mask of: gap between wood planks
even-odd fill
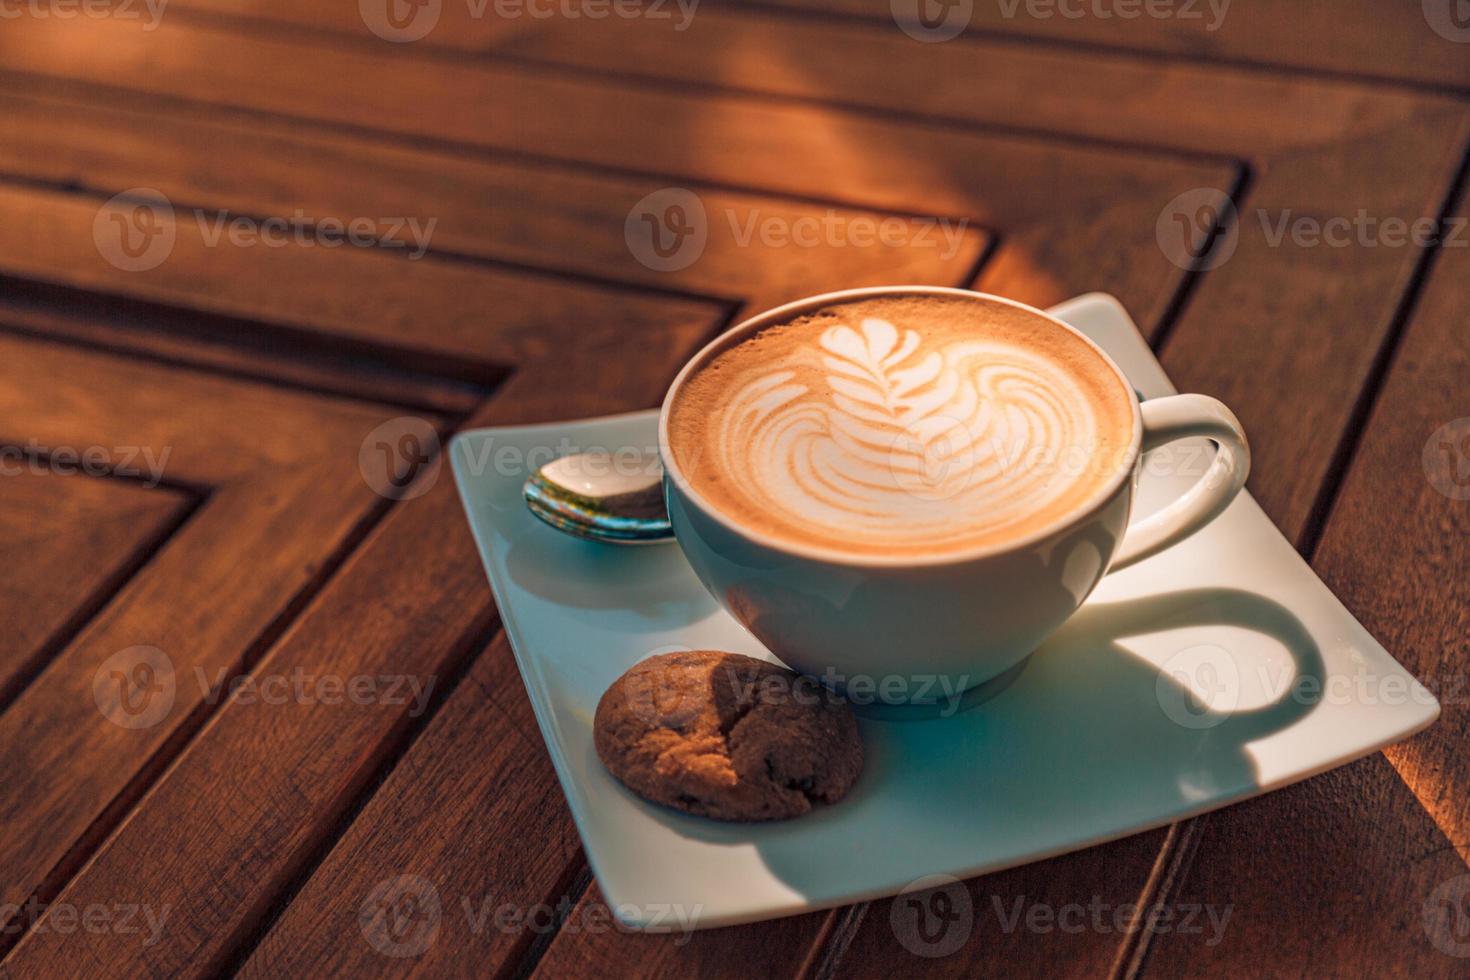
[[[354,137],[381,144],[485,160],[548,167],[576,175],[588,174],[638,180],[661,180],[740,195],[755,195],[777,201],[854,210],[872,214],[905,218],[926,217],[968,222],[971,227],[994,234],[979,216],[951,214],[918,215],[910,211],[839,196],[793,193],[704,178],[691,180],[686,173],[579,161],[565,156],[392,130],[318,117],[148,92],[149,103],[178,107],[216,117],[222,113],[253,119],[307,124],[324,133]],[[885,122],[925,125],[940,131],[1000,136],[1022,135],[1036,143],[1104,148],[1111,144],[1082,135],[1046,130],[1030,132],[1007,126],[945,116],[926,118],[810,97],[771,96],[733,87],[727,91],[743,100],[835,109],[854,118],[870,117]],[[140,90],[96,82],[56,78],[0,68],[0,78],[20,79],[30,86],[23,93],[33,98],[89,102],[85,95],[96,93],[136,96]],[[1244,161],[1231,155],[1203,153],[1163,144],[1121,143],[1114,145],[1128,152],[1180,162],[1210,162],[1243,167]],[[620,74],[598,69],[584,69],[506,58],[519,67],[536,66],[549,76],[590,75],[618,80]],[[49,190],[73,191],[80,185],[0,173],[0,178]],[[598,281],[591,277],[531,265],[526,271]],[[725,301],[731,297],[706,297],[672,290],[670,295]],[[639,79],[639,88],[658,88],[651,79]],[[615,279],[606,284],[637,289]],[[336,37],[335,33],[303,28]],[[502,263],[475,256],[477,261]],[[140,111],[157,114],[151,106]]]
[[[1225,155],[1142,141],[1114,140],[1004,123],[983,122],[950,115],[929,113],[917,108],[899,110],[811,95],[790,95],[744,88],[720,82],[681,80],[681,90],[741,99],[745,101],[790,106],[818,106],[880,121],[963,130],[1042,141],[1066,141],[1067,145],[1167,156],[1194,163],[1239,162]],[[456,62],[472,67],[494,62],[530,69],[529,74],[608,79],[655,92],[667,92],[667,77],[633,71],[577,65],[492,48],[475,51],[444,45],[414,45],[400,53],[410,60]],[[215,11],[180,8],[185,20],[268,38],[299,42],[304,37],[334,42],[329,46],[357,47],[381,57],[383,49],[376,40],[318,25],[302,25]],[[810,200],[814,203],[846,204],[833,201]],[[867,205],[866,210],[884,211]],[[768,13],[781,8],[764,8]],[[742,190],[734,186],[719,189]],[[856,18],[866,25],[867,18]]]
[[[490,602],[484,615],[467,629],[445,660],[442,672],[446,682],[436,685],[425,710],[416,717],[409,717],[399,724],[400,731],[389,735],[364,769],[371,773],[351,795],[351,799],[336,819],[324,825],[313,841],[303,848],[294,868],[289,871],[285,886],[276,893],[256,896],[256,903],[266,907],[266,913],[247,929],[235,945],[225,951],[215,972],[221,976],[235,976],[343,836],[468,674],[476,658],[492,645],[501,632],[498,611]]]
[[[23,904],[49,905],[60,893],[180,754],[190,745],[214,713],[230,703],[231,698],[221,697],[214,704],[202,699],[111,800],[45,876]],[[340,569],[397,502],[380,499],[364,514],[314,574],[245,649],[219,687],[225,692],[236,679],[249,673],[304,610],[325,588]],[[209,494],[200,493],[184,519],[175,523],[159,543],[160,548],[197,513]],[[1,962],[30,930],[21,928],[0,936]],[[52,654],[65,648],[93,618],[89,615],[76,623],[76,631],[59,637]],[[441,454],[448,439],[469,415],[447,420],[441,431]],[[116,591],[102,597],[90,613],[98,614]],[[119,588],[129,580],[125,576],[116,583]],[[158,553],[157,548],[149,553],[150,558]],[[28,676],[33,679],[41,669]]]
[[[36,341],[167,366],[280,390],[406,409],[451,418],[471,411],[510,375],[512,368],[503,364],[459,363],[451,375],[434,372],[431,358],[418,358],[376,345],[251,319],[79,287],[47,283],[0,273],[0,332]],[[264,366],[254,369],[212,361],[202,349],[171,354],[122,339],[126,335],[171,338],[248,357]],[[78,325],[94,320],[120,338],[114,343],[103,339],[104,333],[33,325],[36,316],[58,318]],[[322,374],[310,380],[271,371],[273,362],[260,352],[271,345],[270,358],[285,353],[294,367],[306,364]],[[387,396],[370,390],[373,380],[389,381],[395,393]],[[439,401],[427,389],[440,384],[448,386]]]
[[[963,33],[988,42],[1029,48],[1050,47],[1112,57],[1127,57],[1164,66],[1180,63],[1201,64],[1241,70],[1266,75],[1284,75],[1344,82],[1382,89],[1465,98],[1470,97],[1470,88],[1434,84],[1370,72],[1358,73],[1249,58],[1233,58],[1197,51],[1180,52],[1136,47],[1073,39],[1009,33],[970,24]],[[796,8],[764,0],[742,0],[742,5],[772,16],[821,22],[834,22],[871,27],[877,18],[842,11]]]
[[[535,265],[508,259],[429,246],[418,259],[392,248],[383,249],[383,254],[399,260],[416,262],[431,258],[446,263],[506,270],[554,281],[596,286],[639,295],[651,295],[676,300],[727,303],[737,301],[736,297],[711,295],[675,287],[629,281],[582,272],[572,272],[556,267]],[[97,201],[107,201],[118,192],[112,188],[95,186],[78,180],[52,180],[0,170],[0,183]],[[235,208],[206,206],[183,200],[170,200],[170,205],[178,212],[204,215],[213,219],[244,218],[260,223],[273,217]],[[424,373],[459,380],[457,372],[461,370],[461,362],[446,360],[424,369]],[[361,345],[364,350],[414,357],[423,355],[411,348],[398,351],[379,343]],[[316,231],[319,221],[302,220],[300,227]],[[283,329],[263,321],[245,320],[276,329]],[[261,116],[297,120],[268,113],[257,113]],[[782,195],[761,193],[763,197],[782,199]],[[900,216],[912,218],[921,216],[892,212]],[[880,209],[864,208],[868,213],[880,213]],[[95,290],[77,290],[107,295]],[[380,240],[369,238],[375,245]]]
[[[24,692],[66,646],[94,619],[129,580],[151,562],[173,536],[183,529],[210,497],[210,488],[164,479],[154,483],[143,477],[109,471],[102,476],[78,472],[76,478],[134,482],[173,493],[181,498],[178,510],[151,538],[143,541],[133,554],[76,606],[72,612],[0,686],[0,713],[4,713]],[[49,460],[49,453],[29,453],[27,458],[37,460]],[[0,939],[0,957],[4,956],[4,942]]]

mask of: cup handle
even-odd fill
[[[1120,570],[1151,556],[1183,540],[1219,516],[1242,489],[1250,470],[1250,451],[1243,428],[1231,410],[1215,398],[1196,394],[1181,394],[1141,402],[1143,432],[1141,452],[1147,452],[1165,444],[1185,438],[1206,437],[1215,443],[1219,449],[1209,468],[1194,486],[1164,509],[1143,520],[1129,525],[1108,572]]]

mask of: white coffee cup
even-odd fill
[[[663,403],[659,425],[666,503],[676,539],[699,579],[724,608],[788,666],[826,682],[892,703],[932,701],[989,680],[1018,664],[1076,611],[1104,575],[1139,562],[1190,536],[1223,512],[1244,485],[1251,461],[1245,434],[1233,413],[1215,398],[1186,393],[1133,404],[1131,446],[1099,499],[1037,532],[1001,545],[944,552],[933,557],[845,555],[777,539],[729,519],[700,496],[669,450],[669,412],[681,385],[713,357],[761,329],[831,305],[890,295],[974,297],[1023,309],[1090,344],[1130,391],[1132,386],[1107,354],[1070,326],[1041,311],[1007,299],[959,289],[914,286],[855,289],[814,296],[760,314],[727,331],[696,354],[676,377]],[[1205,473],[1187,492],[1151,517],[1129,524],[1141,454],[1170,442],[1196,436],[1211,439],[1219,449]]]

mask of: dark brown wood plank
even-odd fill
[[[5,541],[6,560],[0,563],[0,619],[7,625],[0,633],[0,704],[8,703],[39,666],[49,644],[64,640],[101,601],[194,504],[191,495],[157,485],[146,462],[134,459],[127,468],[137,470],[137,478],[107,478],[107,462],[118,457],[117,447],[92,445],[53,447],[10,445],[0,448],[0,540]],[[60,457],[36,451],[62,449]]]
[[[1017,44],[982,35],[920,47],[882,21],[795,18],[746,6],[736,9],[702,6],[688,27],[659,21],[552,19],[484,46],[490,56],[612,74],[623,78],[676,79],[690,87],[878,108],[897,115],[944,119],[1095,141],[1259,161],[1289,152],[1329,145],[1458,104],[1453,98],[1334,79],[1253,71],[1229,66],[1184,61],[1161,64],[1114,53]],[[465,32],[434,32],[420,43],[430,47],[463,41]],[[296,4],[296,17],[310,17],[324,8]],[[225,4],[236,0],[174,0],[191,6]],[[875,80],[872,64],[893,66]]]
[[[118,833],[62,892],[58,902],[86,905],[93,895],[121,895],[173,908],[167,941],[144,947],[118,935],[92,935],[83,942],[42,929],[32,930],[6,961],[19,970],[76,970],[88,964],[205,976],[230,960],[270,911],[272,903],[334,833],[352,801],[386,761],[407,724],[408,705],[346,706],[340,713],[297,702],[272,707],[235,701],[225,705]],[[447,475],[429,493],[399,506],[276,647],[255,668],[256,675],[295,669],[343,677],[394,673],[447,682],[467,644],[484,635],[491,618],[488,590]],[[473,424],[511,423],[647,406],[656,401],[679,364],[711,326],[685,320],[661,340],[646,333],[644,358],[614,358],[599,343],[625,348],[623,337],[588,338],[586,361],[553,358],[515,373]],[[524,825],[540,839],[547,833],[547,810],[535,801],[558,800],[548,769],[527,768],[523,794],[513,795],[497,843],[511,846],[506,827]],[[415,791],[431,784],[419,752],[456,730],[442,726],[415,744],[401,764]],[[473,678],[459,691],[449,715],[472,707],[481,723],[503,723],[505,716],[479,704]],[[212,807],[224,832],[180,839],[164,829],[200,820],[201,806]],[[434,827],[434,819],[395,829],[389,838],[372,837],[376,846],[399,839],[417,843],[422,832],[444,839]],[[546,898],[529,872],[506,899],[527,907]],[[450,777],[476,772],[482,752],[446,758]],[[450,802],[480,809],[485,800],[452,795],[430,798],[433,807]],[[333,938],[354,959],[361,933]],[[444,861],[465,863],[470,854],[457,844],[444,852]],[[518,685],[496,687],[508,697],[525,698]],[[510,863],[511,857],[487,849],[485,858]],[[562,874],[566,863],[546,862]]]
[[[460,372],[471,377],[444,377],[407,369],[396,356],[368,348],[348,350],[330,339],[273,333],[260,323],[210,317],[193,310],[172,309],[125,298],[47,287],[39,283],[10,280],[0,291],[0,328],[14,333],[63,339],[84,346],[195,367],[246,380],[265,380],[326,394],[389,403],[451,417],[469,414],[503,373],[483,366]]]
[[[841,913],[819,912],[742,926],[667,934],[647,934],[600,926],[612,913],[594,881],[567,915],[567,920],[531,975],[541,978],[607,975],[638,976],[721,976],[735,974],[746,976],[791,977],[807,975],[818,966],[811,957],[819,955],[835,924],[843,918]]]
[[[580,844],[561,793],[539,791],[556,782],[507,642],[501,634],[477,654],[469,671],[416,743],[408,758],[398,765],[243,965],[241,977],[294,975],[325,968],[338,975],[374,974],[383,968],[385,955],[422,948],[412,959],[415,969],[434,975],[484,976],[494,965],[514,962],[541,934],[553,929],[567,869],[580,864]],[[398,938],[370,923],[365,931],[360,917],[382,882],[418,875],[403,884],[413,893],[437,897],[440,912],[423,933]],[[505,847],[507,827],[539,827],[533,846]],[[406,831],[419,825],[439,828],[432,838]],[[485,855],[486,863],[461,860],[468,853]]]
[[[835,957],[833,976],[866,978],[891,976],[970,977],[989,975],[1053,977],[1058,975],[1108,977],[1128,936],[1120,926],[1144,897],[1135,867],[1149,868],[1160,852],[1167,831],[1160,830],[1037,864],[872,903],[851,940]]]
[[[1286,67],[1404,81],[1435,87],[1470,89],[1470,61],[1464,57],[1464,44],[1470,40],[1470,27],[1449,2],[1406,0],[1240,0],[1136,6],[1125,3],[1018,2],[957,4],[953,20],[945,23],[945,33],[962,26],[965,35],[977,33],[1022,40],[1097,45],[1166,56],[1172,61],[1220,61]],[[897,31],[888,9],[854,0],[768,0],[773,4],[822,14],[833,13],[884,21],[886,26]],[[1150,16],[1148,9],[1158,9],[1164,16]]]
[[[1156,248],[1153,227],[1161,203],[1190,188],[1231,183],[1234,168],[1179,158],[1005,134],[962,132],[809,106],[775,106],[744,98],[689,95],[668,89],[586,80],[492,64],[437,63],[393,52],[372,54],[313,46],[300,39],[261,39],[168,22],[152,35],[158,45],[105,21],[77,22],[53,58],[55,28],[36,19],[0,37],[0,51],[11,69],[57,79],[117,85],[162,96],[186,90],[191,100],[233,105],[331,124],[528,153],[607,167],[828,201],[839,187],[842,203],[914,215],[967,217],[983,227],[1006,227],[1009,235],[995,265],[1010,293],[1035,302],[1048,303],[1099,286],[1095,262],[1106,255],[1109,286],[1152,324],[1167,304],[1159,284],[1177,285],[1183,274]],[[1065,235],[1046,222],[1065,214]],[[96,47],[96,57],[76,54]]]
[[[238,668],[247,653],[381,502],[359,472],[358,453],[367,433],[397,412],[195,375],[185,370],[0,335],[0,360],[15,377],[45,379],[45,384],[0,385],[0,415],[19,439],[45,445],[139,446],[166,462],[165,477],[172,483],[202,489],[208,495],[138,573],[129,579],[0,716],[0,745],[6,746],[6,778],[0,781],[0,900],[7,945],[27,899],[63,881],[95,836],[110,829],[108,809],[141,790],[161,748],[199,719],[205,695],[195,677]],[[159,648],[173,665],[173,693],[128,698],[138,713],[120,708],[128,688],[113,686],[104,670],[115,656],[123,678],[136,678],[137,661],[124,653],[140,646]],[[165,668],[154,663],[157,692],[169,691]]]
[[[1443,715],[1430,729],[1382,754],[1281,792],[1210,816],[1177,901],[1233,906],[1234,912],[1225,941],[1207,951],[1169,936],[1155,936],[1145,973],[1163,977],[1191,973],[1258,975],[1267,966],[1276,974],[1355,975],[1366,968],[1417,977],[1464,976],[1470,940],[1464,929],[1467,859],[1470,855],[1470,762],[1463,751],[1470,733],[1470,578],[1470,496],[1463,481],[1470,477],[1470,387],[1470,335],[1464,327],[1470,308],[1463,286],[1470,264],[1464,248],[1444,248],[1415,310],[1315,555],[1313,565],[1329,586],[1389,650],[1439,696]],[[1390,699],[1396,693],[1367,681],[1366,696]]]
[[[341,343],[397,352],[401,359],[452,374],[461,371],[467,359],[489,367],[507,366],[551,352],[560,338],[573,338],[588,320],[634,332],[644,322],[699,309],[700,303],[651,299],[613,288],[579,284],[469,264],[408,259],[371,248],[328,249],[303,245],[240,247],[210,240],[210,232],[189,215],[159,216],[176,231],[168,257],[152,270],[134,271],[106,260],[92,238],[102,201],[54,192],[0,185],[0,208],[17,219],[0,230],[0,266],[7,274],[267,324],[298,333],[324,335]]]
[[[62,185],[84,180],[100,195],[145,184],[177,202],[184,223],[199,225],[192,209],[201,205],[257,216],[300,214],[346,221],[359,216],[411,215],[432,226],[429,256],[443,252],[541,268],[563,277],[569,274],[734,299],[761,309],[822,290],[891,282],[962,283],[972,274],[986,242],[985,232],[963,216],[885,214],[688,184],[684,186],[704,214],[705,241],[680,268],[664,268],[650,252],[634,252],[624,231],[630,212],[641,200],[666,188],[671,181],[601,175],[570,168],[392,146],[354,136],[301,132],[302,126],[262,119],[247,125],[221,125],[204,112],[175,109],[167,115],[44,98],[0,97],[0,171]],[[547,292],[546,304],[568,285],[507,269],[489,269],[479,276],[488,288],[507,288],[513,282]],[[411,332],[456,331],[428,323]],[[468,282],[474,270],[454,272]],[[70,124],[55,126],[59,114]]]

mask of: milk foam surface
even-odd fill
[[[1098,353],[1083,341],[1033,313],[990,301],[957,297],[881,297],[828,308],[761,331],[713,357],[681,386],[670,413],[670,446],[678,464],[700,496],[737,523],[789,541],[864,555],[922,555],[962,550],[1020,538],[1082,508],[1128,463],[1132,432],[1132,395]]]

